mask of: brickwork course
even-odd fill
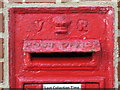
[[[99,4],[99,5],[103,4],[102,6],[104,6],[104,4],[102,3],[105,3],[106,5],[110,2],[110,3],[114,3],[118,0],[114,1],[115,0],[3,0],[5,1],[1,0],[0,1],[0,90],[2,90],[2,88],[9,88],[9,75],[8,71],[9,73],[8,67],[9,69],[8,58],[8,53],[7,53],[9,49],[8,48],[8,36],[9,38],[8,34],[7,27],[8,26],[6,22],[8,22],[8,19],[6,15],[7,12],[6,11],[7,4],[9,5],[7,6],[17,5],[21,5],[21,7],[23,3],[24,5],[22,6],[32,3],[33,6],[33,4],[37,4],[36,6],[40,4],[38,3],[47,3],[46,5],[50,3],[65,3],[67,6],[67,2],[68,4],[71,3],[78,4],[78,2],[83,5],[84,5],[84,3],[87,5],[89,5],[89,3],[93,2],[93,3],[93,5],[96,6]],[[118,13],[115,14],[119,16],[114,18],[119,21],[115,21],[118,23],[118,28],[117,26],[118,32],[118,37],[117,35],[118,39],[117,41],[118,43],[118,47],[120,48],[120,1],[118,1],[118,6],[115,7],[115,9],[118,9]],[[118,69],[116,73],[117,74],[116,76],[118,75],[118,77],[119,78],[115,77],[117,81],[118,80],[119,90],[120,88],[120,49],[118,51],[119,56],[118,59]],[[87,2],[83,2],[85,1],[89,1]],[[96,2],[98,3],[94,3],[94,2]],[[107,2],[107,4],[106,3],[104,2]],[[88,2],[90,1],[92,2]],[[114,4],[113,5],[114,7]]]

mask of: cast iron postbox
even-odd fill
[[[62,88],[62,90],[66,88],[73,88],[78,90],[81,88],[114,88],[114,72],[113,61],[114,39],[114,29],[113,25],[114,17],[114,11],[112,7],[43,7],[39,8],[10,8],[9,32],[10,38],[9,37],[10,45],[9,43],[10,71],[10,88],[41,88],[41,90],[46,90],[52,88]]]

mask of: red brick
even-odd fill
[[[4,32],[4,18],[3,14],[0,14],[0,32]]]
[[[10,3],[22,3],[22,0],[9,0]]]
[[[3,1],[0,0],[0,8],[3,8]]]
[[[118,11],[118,29],[120,29],[120,11]]]
[[[0,62],[0,83],[3,82],[3,62]]]
[[[55,0],[26,0],[27,3],[46,3],[44,2],[49,3],[55,3],[57,1]]]
[[[118,87],[118,90],[120,90],[120,84]]]
[[[118,62],[118,81],[120,81],[120,62]]]
[[[119,51],[118,49],[119,56],[120,58],[120,37],[118,37],[118,45]]]
[[[4,39],[0,38],[0,58],[3,58],[3,40]]]
[[[120,7],[120,0],[118,0],[118,7]]]

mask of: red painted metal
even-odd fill
[[[31,85],[27,84],[29,85],[24,85],[24,90],[38,90],[39,87],[39,90],[43,90],[43,88],[42,84],[29,84]]]
[[[9,23],[9,33],[10,37],[9,39],[10,43],[9,46],[10,80],[10,88],[24,88],[24,85],[30,84],[31,89],[33,84],[57,83],[82,83],[89,86],[84,86],[90,88],[94,87],[107,88],[114,88],[114,69],[113,64],[114,58],[113,60],[114,40],[114,30],[113,26],[114,16],[114,11],[112,7],[45,7],[41,8],[11,8],[9,11],[10,18]],[[94,83],[89,85],[88,83]]]

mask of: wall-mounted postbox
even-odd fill
[[[114,11],[112,7],[43,7],[39,8],[11,8],[9,11],[10,20],[9,21],[9,35],[10,35],[9,39],[10,43],[9,46],[10,80],[10,88],[39,88],[42,90],[48,90],[46,89],[56,90],[60,88],[63,90],[67,88],[70,90],[80,90],[80,88],[84,89],[89,88],[114,88],[114,74],[113,61],[114,39],[114,30],[113,26],[114,16]]]

